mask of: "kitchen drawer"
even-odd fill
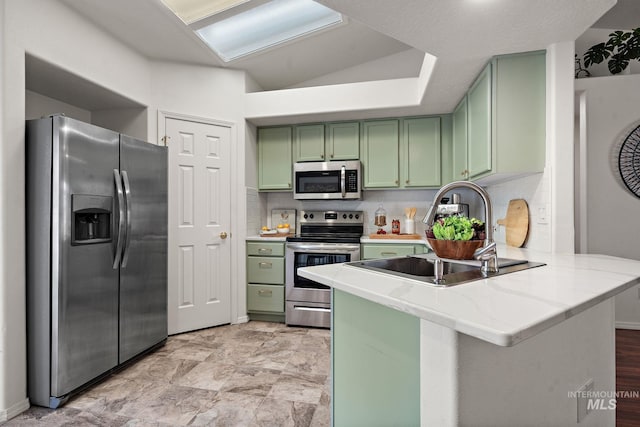
[[[410,255],[414,255],[415,251],[414,245],[405,245],[401,244],[397,245],[391,244],[364,244],[362,247],[361,259],[369,259],[386,258]]]
[[[247,280],[251,283],[284,284],[284,276],[285,270],[284,265],[285,259],[282,257],[267,257],[249,256],[247,259]]]
[[[285,252],[285,244],[281,242],[247,242],[247,255],[252,256],[252,255],[259,256],[284,256]]]
[[[284,312],[284,286],[280,285],[270,285],[248,284],[247,293],[247,311],[276,312],[280,313]]]

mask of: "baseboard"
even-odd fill
[[[30,403],[28,398],[25,399],[17,403],[6,409],[0,409],[0,422],[4,422],[15,417],[30,408]]]
[[[236,319],[236,322],[232,322],[235,324],[239,324],[246,323],[249,321],[249,318],[246,314],[245,316],[241,316]]]
[[[615,324],[615,328],[618,329],[640,330],[640,323],[636,322],[624,322],[616,321]]]

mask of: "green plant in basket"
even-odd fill
[[[431,233],[433,234],[433,238],[440,240],[456,240],[460,241],[479,240],[484,238],[485,227],[483,222],[475,218],[470,218],[463,216],[449,216],[435,221],[431,229]]]

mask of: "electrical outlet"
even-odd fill
[[[548,216],[548,212],[549,210],[547,205],[539,207],[538,208],[537,223],[540,224],[547,224],[549,223]]]
[[[576,395],[577,403],[577,422],[579,423],[592,411],[588,404],[590,392],[593,392],[594,388],[594,384],[593,379],[589,379],[577,392],[577,397]]]

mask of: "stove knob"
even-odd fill
[[[357,219],[359,219],[359,214],[356,214],[355,217]]]
[[[313,219],[314,217],[314,215],[313,214],[309,214],[309,218]]]
[[[349,214],[349,219],[353,219],[353,214]]]
[[[305,213],[304,215],[304,219],[307,219],[308,218],[308,214]]]
[[[346,219],[347,218],[347,214],[343,214],[343,219]]]

